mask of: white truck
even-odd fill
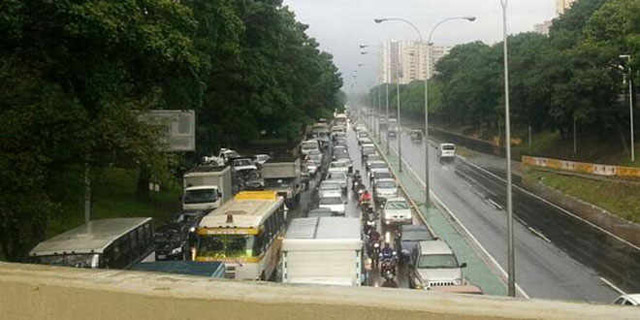
[[[363,244],[361,237],[360,219],[356,218],[334,217],[315,217],[313,218],[297,218],[292,220],[283,241],[281,262],[282,278],[283,283],[303,284],[338,285],[345,286],[359,286],[363,283],[364,277],[362,258]]]
[[[281,196],[285,198],[285,202],[288,207],[294,207],[299,201],[301,192],[304,190],[305,181],[303,181],[301,173],[301,163],[299,158],[281,158],[279,159],[271,159],[263,164],[262,169],[262,177],[264,181],[264,189],[276,191]]]
[[[199,166],[185,173],[183,177],[182,211],[207,211],[215,209],[228,200],[233,196],[232,183],[232,174],[230,166]]]

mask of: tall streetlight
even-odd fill
[[[630,144],[631,150],[631,162],[635,162],[635,158],[634,129],[633,104],[633,91],[632,76],[631,59],[631,55],[626,54],[624,55],[620,55],[619,57],[627,60],[628,64],[628,83],[629,97],[630,119],[630,138],[631,146]]]
[[[510,119],[509,81],[508,60],[508,49],[507,12],[508,0],[500,0],[503,16],[503,45],[504,81],[505,103],[505,135],[506,141],[505,145],[506,149],[507,200],[508,234],[508,295],[512,297],[516,297],[515,282],[515,261],[514,238],[513,207],[512,209],[512,185],[511,162],[511,154]]]
[[[428,100],[428,90],[429,68],[429,49],[434,31],[442,24],[448,21],[455,20],[466,20],[472,22],[476,20],[476,17],[468,16],[461,17],[452,17],[446,18],[438,22],[430,31],[427,43],[427,52],[425,56],[425,60],[426,75],[424,83],[424,119],[425,135],[424,139],[425,143],[425,199],[425,203],[428,207],[430,205],[429,194],[430,187],[429,162],[429,144]],[[420,45],[424,42],[422,35],[418,28],[410,21],[402,18],[380,18],[373,20],[377,23],[380,23],[388,21],[399,21],[407,24],[417,33]],[[418,57],[418,61],[421,61],[420,57]],[[418,54],[421,52],[418,49]]]

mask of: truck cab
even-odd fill
[[[188,187],[184,189],[184,193],[182,199],[182,209],[188,211],[206,211],[220,207],[222,197],[222,193],[217,186],[194,186],[192,187]]]

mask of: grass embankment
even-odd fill
[[[573,176],[556,172],[547,171],[532,169],[527,169],[524,173],[529,181],[539,181],[547,186],[560,191],[566,194],[598,206],[620,217],[633,222],[640,222],[640,182],[623,182],[604,179],[598,179],[579,176]]]
[[[179,199],[181,192],[180,185],[176,182],[169,182],[161,185],[160,192],[151,192],[151,198],[147,200],[139,199],[136,195],[137,174],[136,170],[116,168],[108,168],[94,175],[92,182],[93,210],[91,219],[98,219],[124,217],[153,217],[157,225],[168,220],[174,214],[178,212],[180,204]],[[84,192],[82,188],[76,187],[77,195],[62,204],[62,214],[50,220],[47,231],[47,238],[78,226],[84,223]]]

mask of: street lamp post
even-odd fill
[[[503,46],[504,80],[505,102],[505,136],[506,140],[505,144],[506,150],[507,199],[508,231],[508,291],[508,295],[512,297],[516,297],[515,286],[515,261],[514,238],[513,207],[512,209],[512,184],[511,161],[511,154],[510,119],[509,81],[508,60],[508,49],[507,12],[508,0],[500,0],[503,16]]]
[[[429,50],[432,37],[435,30],[442,24],[448,21],[455,20],[467,20],[471,22],[475,21],[476,17],[464,16],[466,17],[452,17],[446,18],[438,22],[430,31],[427,43],[425,58],[426,77],[424,83],[424,120],[425,134],[424,139],[425,143],[424,147],[425,151],[425,205],[430,206],[430,193],[429,195],[430,187],[429,162],[429,146],[428,97],[429,62]],[[407,24],[417,33],[419,40],[419,44],[423,43],[423,38],[421,33],[417,27],[414,24],[407,20],[402,18],[381,18],[373,20],[377,23],[381,23],[387,21],[399,21]],[[418,57],[418,61],[420,61],[422,57]],[[418,54],[421,52],[418,48]]]
[[[633,89],[632,76],[631,59],[631,55],[626,54],[618,56],[621,58],[627,59],[628,63],[628,82],[629,98],[630,120],[630,132],[631,162],[635,162],[635,156],[634,127],[633,104]]]
[[[397,128],[396,137],[398,144],[399,173],[403,171],[402,166],[402,145],[401,140],[402,136],[401,123],[400,100],[400,83],[399,62],[399,57],[396,67],[396,80],[397,94],[396,92],[397,98]]]

